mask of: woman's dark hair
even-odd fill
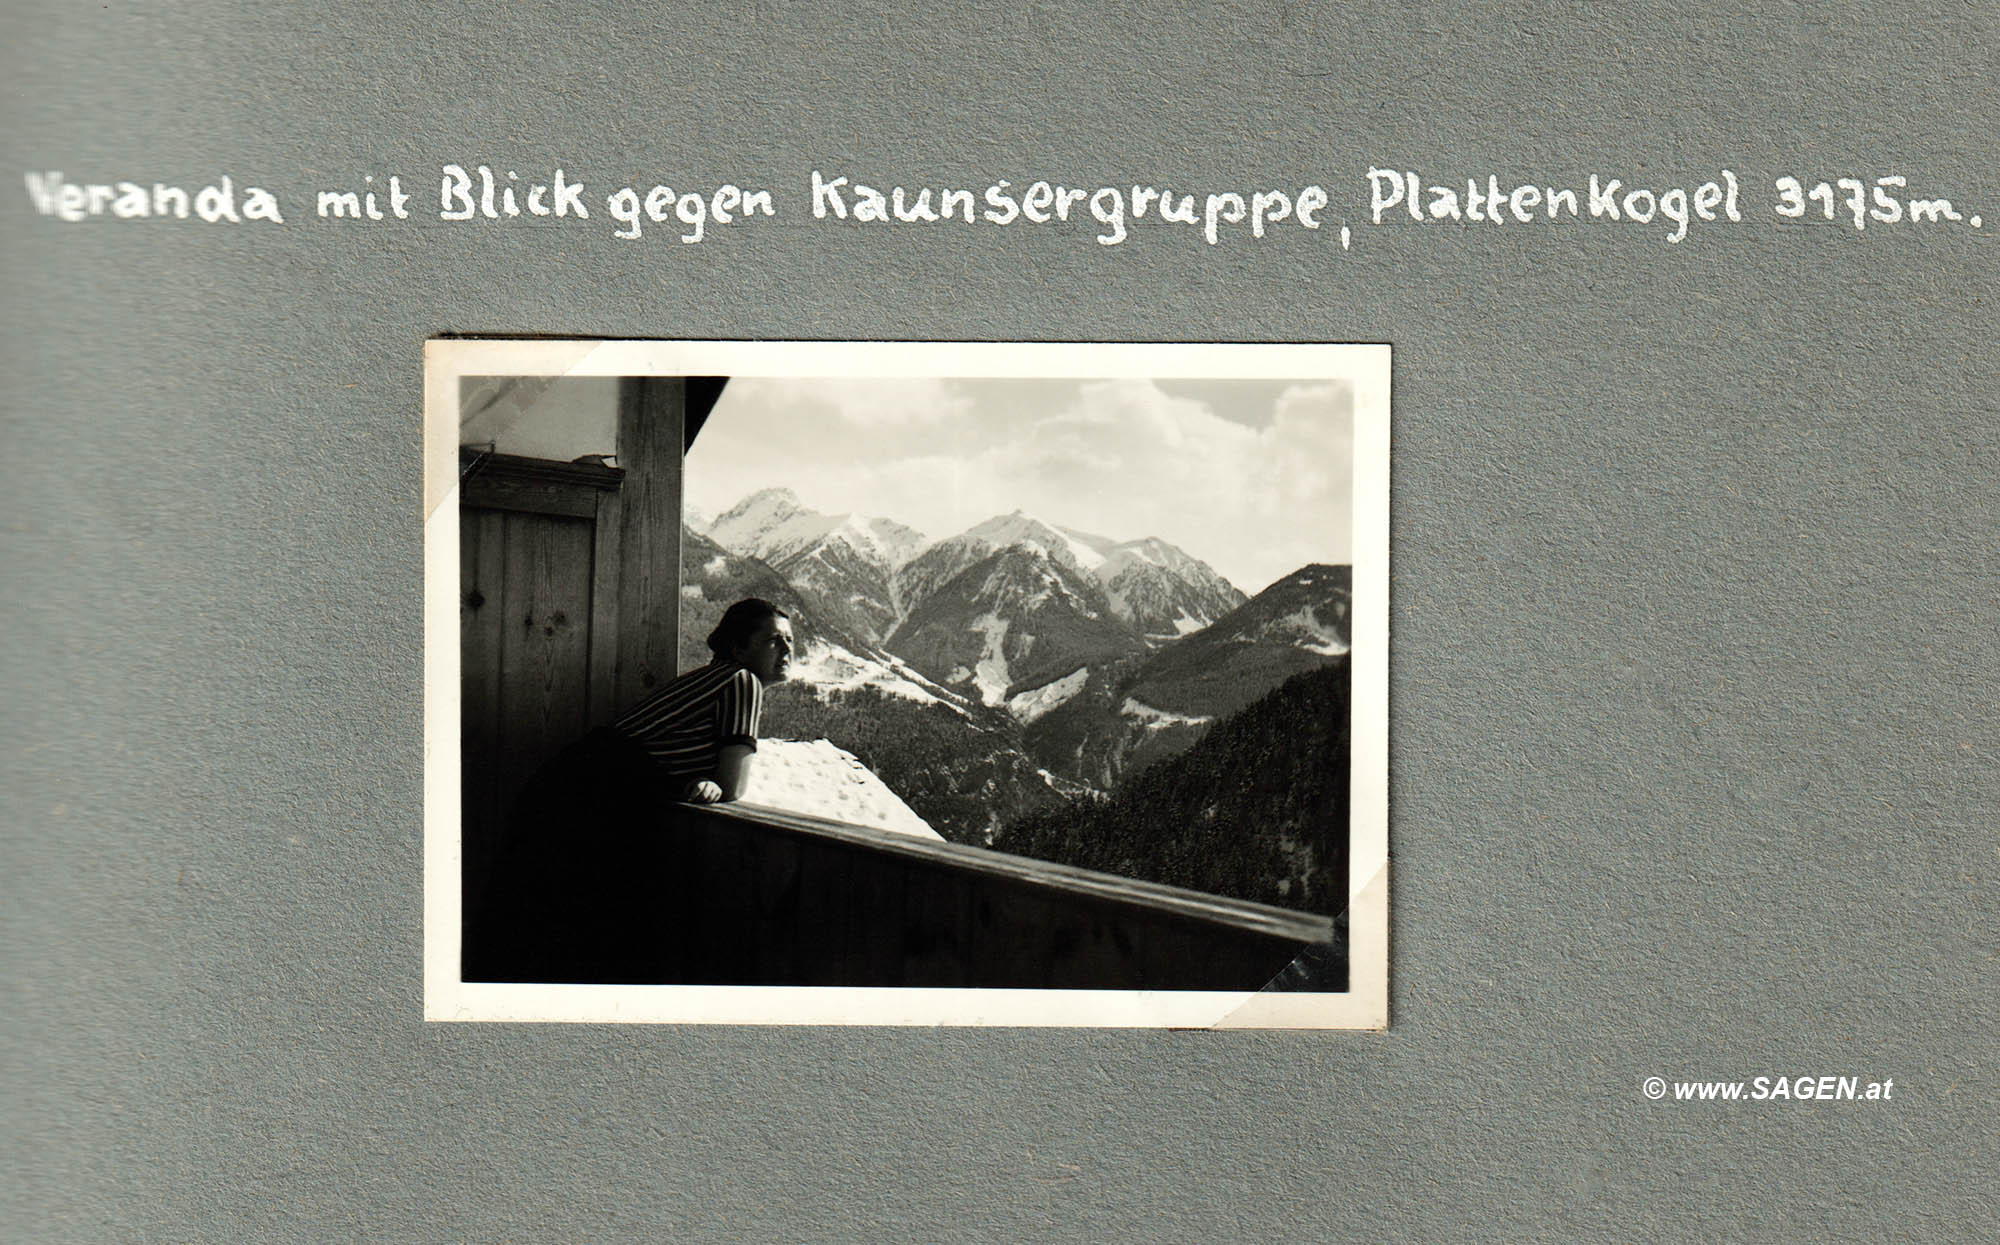
[[[789,618],[790,615],[769,601],[759,598],[748,598],[739,601],[729,607],[706,640],[707,647],[718,657],[727,657],[737,651],[768,618]]]

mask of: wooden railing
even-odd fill
[[[891,833],[749,804],[679,809],[679,855],[688,866],[681,894],[685,948],[669,979],[698,983],[929,987],[1256,990],[1266,985],[1304,952],[1328,948],[1334,927],[1327,918],[973,848]]]

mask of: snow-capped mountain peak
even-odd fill
[[[852,514],[829,515],[809,509],[788,489],[771,487],[748,496],[710,525],[709,538],[740,554],[757,557],[818,596],[829,617],[870,642],[880,640],[895,625],[902,604],[896,572],[925,542],[922,534],[893,520]]]
[[[974,565],[1003,550],[1021,550],[1095,586],[1085,613],[1108,607],[1109,613],[1149,645],[1203,628],[1243,602],[1245,596],[1199,560],[1163,540],[1149,538],[1120,542],[1090,533],[1055,526],[1018,509],[986,520],[925,550],[906,567],[902,576],[904,618]]]
[[[916,554],[927,542],[922,532],[886,518],[848,514],[842,516],[826,536],[831,539],[839,539],[892,568],[899,567]]]
[[[777,565],[805,553],[822,541],[836,539],[889,570],[908,560],[926,541],[922,533],[889,519],[852,514],[829,515],[806,508],[789,488],[768,488],[744,498],[710,525],[706,534],[724,546]]]
[[[1078,569],[1093,570],[1103,562],[1104,554],[1091,543],[1017,509],[1010,514],[993,517],[973,527],[955,539],[968,544],[981,546],[987,551],[1016,546],[1032,548]]]
[[[766,554],[776,532],[809,524],[822,517],[804,507],[792,491],[784,488],[768,488],[749,495],[730,508],[712,522],[705,533],[724,547],[770,560]]]

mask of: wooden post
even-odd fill
[[[604,517],[617,523],[619,536],[617,548],[616,657],[610,712],[620,712],[675,676],[679,636],[684,432],[686,385],[682,378],[628,378],[620,381],[617,460],[626,473],[616,503]]]

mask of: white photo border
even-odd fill
[[[1382,1029],[1388,1024],[1388,529],[1391,349],[1387,344],[998,343],[640,341],[476,338],[428,340],[424,353],[425,794],[424,799],[424,1012],[427,1020],[785,1025],[927,1025],[1068,1027]],[[461,377],[494,375],[881,378],[1290,380],[1347,379],[1354,385],[1351,639],[1349,989],[1342,993],[629,985],[514,985],[461,981],[460,718],[458,451]]]

